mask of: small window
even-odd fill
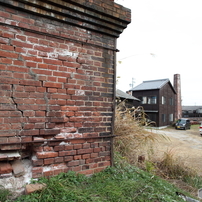
[[[142,98],[142,104],[147,104],[147,97],[145,96],[143,97]]]
[[[171,98],[169,100],[170,105],[173,106],[174,104],[174,100],[175,99]]]
[[[169,121],[171,121],[172,123],[173,119],[173,114],[170,114],[169,117]]]
[[[162,96],[162,103],[163,105],[166,104],[166,97]]]
[[[166,122],[166,114],[162,114],[161,119],[162,117],[162,122]]]
[[[149,96],[148,99],[148,104],[156,104],[157,100],[156,96]]]

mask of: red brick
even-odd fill
[[[54,147],[54,151],[63,151],[64,149],[64,145],[59,145]]]
[[[84,144],[83,145],[83,149],[85,149],[90,148],[90,144],[88,143]]]
[[[89,154],[84,154],[83,156],[82,154],[82,159],[89,159],[91,155]]]
[[[45,123],[35,123],[35,129],[41,129],[45,128]]]
[[[44,58],[44,63],[45,63],[53,65],[62,65],[62,61],[52,59],[48,59]],[[51,49],[55,50],[52,48],[51,48]],[[49,51],[48,50],[48,52],[49,52]]]
[[[72,151],[59,151],[59,156],[71,156],[76,154],[76,151],[74,150],[70,150]]]
[[[98,168],[94,169],[94,173],[96,173],[100,172],[106,168],[107,167],[101,167],[103,168]]]
[[[73,160],[73,156],[65,156],[64,159],[65,162],[68,162]]]
[[[10,39],[6,38],[0,37],[0,43],[8,44],[9,40]]]
[[[44,117],[45,115],[45,111],[36,111],[35,114],[35,116],[40,117]]]
[[[44,163],[45,165],[49,165],[54,163],[54,158],[46,158],[45,160],[44,158]]]
[[[32,178],[38,178],[43,177],[43,172],[38,173],[36,172],[32,172]]]
[[[10,18],[11,14],[8,12],[0,11],[0,16],[7,18]]]
[[[38,38],[31,37],[27,37],[27,41],[32,43],[36,43],[34,44],[38,43],[39,39],[38,41]]]
[[[53,171],[53,175],[57,175],[65,171],[63,170],[65,169],[54,169]]]
[[[39,191],[45,188],[46,188],[46,184],[42,183],[44,184],[40,184],[36,183],[37,184],[30,184],[26,185],[25,190],[25,194],[28,195],[34,192]]]
[[[97,153],[91,153],[90,157],[92,158],[96,158],[100,155]]]
[[[32,141],[32,137],[31,137],[27,136],[29,137],[25,136],[23,137],[22,135],[21,138],[21,142],[31,142]]]
[[[82,170],[82,166],[74,166],[76,167],[72,167],[72,171],[77,172]]]
[[[11,163],[8,163],[0,162],[0,174],[2,174],[11,173],[13,170],[11,165],[9,164]]]
[[[24,127],[22,127],[26,130],[30,129],[34,129],[35,125],[36,124],[31,123],[33,124],[29,123],[25,123]]]
[[[12,117],[10,118],[4,118],[4,123],[21,123],[26,122],[26,118],[22,117],[23,118],[19,117]]]
[[[106,161],[108,162],[102,162],[98,163],[98,167],[106,167],[111,165],[110,161]]]
[[[12,51],[12,53],[14,51],[14,47],[9,45],[3,44],[1,44],[0,47],[0,49],[8,51]],[[15,53],[13,53],[13,54],[14,54]]]
[[[101,151],[101,148],[95,148],[94,147],[93,152],[97,153]]]
[[[54,159],[54,163],[63,163],[64,162],[64,158],[62,157],[57,157],[55,158]]]
[[[11,111],[10,114],[11,117],[21,117],[22,116],[22,112],[18,111]]]
[[[53,147],[48,146],[44,146],[43,149],[43,151],[53,151]]]
[[[64,150],[73,150],[73,145],[65,145]]]
[[[9,117],[10,115],[10,111],[0,111],[0,116],[3,117]]]
[[[56,83],[52,82],[43,82],[43,86],[47,87],[56,88],[62,88],[62,84],[60,83],[58,83],[54,82]]]
[[[19,83],[21,85],[35,86],[41,86],[41,82],[40,81],[26,80],[20,80]]]
[[[54,171],[52,170],[48,171],[44,171],[43,173],[44,177],[54,176],[52,175],[54,175]]]
[[[36,154],[37,158],[42,159],[56,157],[58,157],[58,152],[37,152]]]
[[[16,141],[16,143],[21,142],[21,138],[17,137],[9,137],[8,140],[9,144],[11,141],[11,143],[15,143]]]
[[[40,131],[40,135],[55,135],[60,133],[60,129],[41,129]]]
[[[16,39],[20,39],[22,41],[26,41],[26,39],[27,37],[23,35],[18,35],[17,33],[16,38]],[[16,20],[16,19],[15,18],[15,20]]]
[[[82,156],[80,155],[75,155],[74,158],[74,160],[78,160],[82,159]]]
[[[77,151],[77,154],[81,154],[92,153],[93,151],[93,149],[91,148],[89,149],[81,149]]]
[[[90,169],[88,170],[86,170],[78,171],[78,173],[86,175],[90,175],[94,174],[94,170]]]
[[[12,40],[12,45],[20,47],[33,49],[33,45],[32,44],[28,44],[28,43],[14,40]]]
[[[82,146],[84,145],[80,144],[74,144],[73,147],[75,149],[82,149]]]
[[[39,135],[39,130],[37,129],[33,130],[24,130],[20,132],[20,135],[25,136],[34,136]]]
[[[98,164],[96,163],[91,163],[89,167],[91,169],[97,168],[98,166]]]
[[[7,130],[11,129],[11,125],[9,124],[0,124],[0,130]]]
[[[4,65],[0,64],[0,70],[6,70],[7,69],[6,65]],[[6,63],[6,62],[5,61],[5,63]]]
[[[0,143],[7,143],[8,141],[7,137],[1,137],[0,139]]]
[[[1,146],[1,150],[16,150],[25,149],[26,147],[20,144],[21,145],[16,144],[14,145],[3,145]]]
[[[74,166],[78,166],[80,164],[79,160],[73,160],[75,161],[71,161],[67,163],[67,166],[71,166],[69,167]]]
[[[39,118],[33,117],[29,117],[29,119],[28,119],[30,123],[44,122],[46,122],[46,118],[38,117]]]

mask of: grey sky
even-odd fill
[[[121,64],[117,63],[117,76],[121,77],[119,80],[117,87],[124,91],[130,89],[129,85],[134,77],[135,81],[134,87],[145,80],[149,80],[169,78],[172,84],[173,82],[173,74],[181,74],[182,98],[182,105],[202,105],[202,84],[201,86],[202,74],[202,1],[200,0],[127,0],[116,0],[115,2],[131,9],[132,11],[132,22],[124,31],[118,40],[118,48],[121,52],[117,54],[118,61],[122,60]],[[150,53],[157,55],[153,58]]]

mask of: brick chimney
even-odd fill
[[[182,112],[181,97],[181,85],[180,74],[175,74],[174,77],[174,88],[176,92],[175,103],[175,119],[178,119],[182,117]]]

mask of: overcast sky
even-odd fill
[[[124,91],[128,90],[132,87],[128,85],[132,83],[132,77],[135,82],[132,86],[135,86],[147,80],[163,79],[167,78],[173,83],[174,74],[180,74],[181,80],[182,105],[202,105],[202,0],[130,0],[115,0],[115,2],[124,6],[132,10],[132,21],[117,40],[117,48],[121,51],[117,54],[117,76],[121,76],[118,80],[117,88]],[[151,53],[155,55],[154,58]]]

